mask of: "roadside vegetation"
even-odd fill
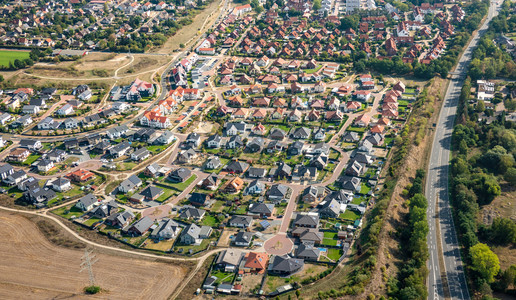
[[[485,122],[478,122],[479,114],[483,112],[481,105],[474,106],[468,103],[470,97],[471,81],[468,77],[463,87],[460,99],[458,115],[458,123],[454,128],[452,145],[454,157],[451,162],[451,199],[454,209],[456,224],[463,250],[471,287],[474,291],[486,296],[490,296],[492,291],[514,293],[516,273],[516,265],[509,266],[506,270],[501,269],[499,259],[492,249],[497,246],[515,247],[516,243],[516,223],[513,219],[495,217],[491,223],[480,221],[478,217],[483,207],[492,203],[505,190],[509,189],[511,194],[515,195],[513,188],[516,184],[516,166],[514,158],[516,154],[516,130],[513,123],[505,121],[504,115],[489,124]]]

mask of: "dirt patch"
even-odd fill
[[[42,298],[85,297],[82,290],[88,283],[88,273],[78,273],[80,269],[81,257],[85,253],[81,250],[58,247],[49,242],[34,223],[18,214],[9,214],[0,210],[0,225],[4,230],[0,231],[0,250],[3,258],[0,262],[0,267],[3,271],[0,275],[0,298]],[[99,296],[112,299],[144,298],[162,299],[168,297],[174,290],[185,276],[186,270],[179,266],[106,254],[99,251],[96,254],[98,261],[93,268],[97,283],[106,291]],[[43,225],[45,231],[50,230],[47,225]]]
[[[85,244],[72,237],[68,233],[64,231],[52,222],[48,220],[44,219],[40,219],[35,222],[36,225],[47,240],[56,245],[68,248],[78,249],[82,249],[86,247]]]
[[[199,123],[194,131],[198,133],[204,133],[204,134],[212,132],[213,128],[214,127],[212,123],[208,122],[199,122]]]
[[[205,24],[205,28],[209,28],[210,25],[214,23],[219,12],[219,4],[223,3],[223,1],[216,0],[211,3],[201,12],[194,18],[192,23],[182,28],[173,36],[168,39],[161,47],[152,50],[149,52],[162,53],[170,53],[173,51],[178,50],[180,44],[185,44],[193,38],[197,36],[200,29],[203,24]],[[188,47],[193,45],[185,45]]]
[[[213,254],[204,261],[202,265],[193,277],[186,286],[177,297],[176,299],[192,299],[197,289],[200,288],[206,277],[208,273],[210,267],[212,263],[216,256],[217,255]]]
[[[130,76],[139,74],[143,72],[152,71],[157,68],[164,67],[167,63],[169,59],[167,56],[153,56],[135,55],[134,60],[131,64],[124,68],[119,70],[118,76]],[[126,65],[129,61],[125,62]]]
[[[217,247],[229,247],[230,241],[230,236],[236,234],[237,232],[236,230],[232,230],[224,229],[218,242]]]
[[[480,217],[479,222],[490,226],[495,218],[509,218],[516,222],[516,188],[507,183],[501,184],[502,191],[501,195],[497,197],[488,205],[481,207],[480,213]]]
[[[263,274],[245,274],[242,279],[242,290],[241,295],[244,296],[249,296],[251,295],[250,291],[260,287],[261,282],[263,277]]]

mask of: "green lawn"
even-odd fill
[[[157,154],[165,150],[170,144],[166,145],[152,145],[147,147],[148,150],[154,154]]]
[[[373,167],[372,167],[368,168],[368,169],[364,175],[364,177],[374,177],[372,176],[376,175],[376,173],[377,169]]]
[[[75,204],[72,206],[65,206],[52,211],[52,213],[63,217],[67,219],[69,219],[73,217],[78,217],[83,215],[85,213],[84,212],[76,207],[75,208]]]
[[[219,200],[215,202],[212,206],[210,210],[213,212],[221,212],[224,206],[225,202]]]
[[[354,204],[358,205],[362,203],[363,202],[367,202],[367,199],[366,198],[362,196],[363,197],[354,197],[351,203],[352,204]]]
[[[30,57],[30,53],[29,51],[5,50],[0,50],[0,65],[5,67],[9,67],[9,62],[13,62],[17,59],[22,60],[26,59]]]
[[[347,131],[352,131],[360,133],[362,133],[366,131],[366,127],[349,126],[347,129]]]
[[[343,252],[341,249],[330,248],[326,250],[328,251],[327,252],[326,256],[330,259],[336,261],[342,256]]]
[[[176,194],[177,192],[177,191],[173,189],[169,189],[162,187],[164,186],[160,186],[158,187],[164,190],[164,192],[161,196],[156,199],[157,202],[163,202],[165,201]]]
[[[91,227],[93,224],[97,222],[102,220],[102,219],[94,217],[93,217],[89,219],[84,222],[84,224]]]
[[[341,153],[332,149],[330,149],[329,159],[336,160],[339,158],[340,154]]]
[[[368,195],[366,194],[371,190],[371,186],[370,188],[365,182],[362,182],[361,185],[360,193],[364,195]]]
[[[118,163],[116,166],[116,170],[119,171],[123,171],[130,170],[134,169],[137,165],[137,163],[135,162],[121,162],[123,163]]]
[[[324,232],[324,238],[333,239],[335,239],[337,236],[337,232],[331,232],[328,231]]]
[[[305,73],[310,74],[312,74],[316,72],[321,69],[323,65],[322,64],[318,66],[314,69],[307,69],[306,68]]]
[[[196,174],[192,174],[192,176],[183,182],[179,183],[174,183],[170,184],[170,186],[182,192],[184,190],[197,178],[197,176]]]
[[[35,161],[41,157],[41,155],[37,154],[30,154],[27,159],[23,163],[23,165],[33,165],[31,164],[35,162]]]
[[[247,212],[248,205],[244,204],[240,205],[234,212],[236,214],[241,215],[245,215]]]
[[[346,210],[345,212],[340,215],[340,219],[349,220],[354,221],[360,218],[360,216],[359,214],[355,212],[350,210]]]
[[[338,241],[333,239],[324,238],[322,243],[324,244],[322,245],[332,246],[336,246]]]
[[[408,106],[409,102],[410,101],[404,100],[398,100],[398,105],[400,106],[404,106],[404,107]]]
[[[219,223],[218,222],[217,218],[211,215],[206,215],[202,221],[202,225],[210,226],[211,227],[218,226]]]
[[[183,249],[182,255],[183,254],[188,254],[188,252],[191,248],[192,249],[194,253],[201,251],[206,249],[211,241],[215,239],[212,238],[208,239],[203,239],[200,245],[183,245],[179,243],[173,248],[179,250],[179,249]]]
[[[223,272],[219,270],[213,270],[210,275],[210,276],[214,276],[217,277],[216,283],[221,284],[219,283],[226,282],[232,282],[236,274],[234,273],[227,272]]]

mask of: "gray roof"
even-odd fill
[[[273,209],[274,209],[274,205],[269,203],[254,203],[250,205],[249,212],[254,213],[264,214],[268,214],[272,213]]]
[[[163,189],[150,185],[152,186],[149,186],[139,193],[140,194],[148,198],[154,198],[159,195],[163,192]]]
[[[267,173],[267,169],[263,168],[251,167],[248,170],[248,175],[251,177],[264,177]]]
[[[178,216],[181,218],[186,219],[193,218],[197,219],[203,216],[205,212],[205,210],[199,209],[192,207],[188,207]]]
[[[269,136],[271,138],[284,138],[286,136],[286,132],[283,130],[279,128],[273,128]]]
[[[174,177],[181,178],[183,181],[191,176],[191,170],[186,168],[179,168],[175,170],[174,170],[169,174]]]
[[[304,261],[303,259],[293,258],[287,255],[283,255],[285,256],[274,256],[273,261],[272,259],[270,270],[275,272],[286,273],[293,273],[301,269],[304,265]]]
[[[250,226],[252,223],[253,219],[251,216],[235,215],[234,215],[229,222],[229,224],[239,224],[247,226]]]
[[[318,259],[320,255],[320,249],[311,245],[300,244],[296,250],[296,257],[304,257],[316,260]]]
[[[310,214],[297,214],[296,218],[294,222],[294,226],[298,226],[307,227],[307,226],[312,227],[317,227],[319,223],[319,217],[318,215]]]
[[[225,168],[226,170],[235,172],[240,173],[242,173],[249,168],[249,164],[235,160],[233,160],[229,162]]]
[[[217,134],[215,134],[208,137],[209,138],[205,141],[208,143],[209,142],[213,142],[220,143],[221,141],[221,136]]]
[[[161,238],[170,238],[174,235],[176,231],[179,226],[176,222],[170,219],[164,219],[159,222],[159,223],[157,227],[152,231],[151,235],[152,237]]]
[[[134,214],[129,210],[127,210],[123,212],[119,212],[108,217],[107,220],[114,221],[116,220],[119,224],[125,224],[130,218],[134,218]]]
[[[132,175],[121,183],[120,186],[124,187],[125,190],[130,190],[134,188],[136,186],[141,184],[142,182],[135,174]]]
[[[134,223],[131,227],[138,231],[138,232],[142,233],[148,230],[154,223],[154,222],[150,217],[146,216]]]
[[[359,140],[360,138],[360,137],[357,132],[352,131],[348,131],[342,136],[342,140],[343,139],[347,141],[351,141],[355,142]]]
[[[95,195],[91,194],[87,194],[79,199],[78,202],[84,205],[84,207],[87,207],[97,202],[98,201]]]
[[[327,200],[322,206],[320,210],[321,213],[328,215],[333,215],[338,216],[340,212],[340,205],[336,200],[332,199],[331,200]]]
[[[118,144],[113,146],[110,150],[111,153],[117,153],[127,149],[128,148],[130,148],[130,146],[129,142],[125,141],[122,142]]]
[[[146,169],[153,174],[154,174],[158,173],[161,168],[160,167],[157,163],[153,163],[149,165],[148,165]]]
[[[278,197],[284,197],[287,195],[288,191],[288,186],[281,184],[275,184],[269,189],[268,194],[269,196]]]
[[[132,153],[132,155],[138,158],[143,157],[150,154],[149,150],[143,147],[141,148],[140,148],[136,150]]]
[[[234,239],[234,243],[245,243],[249,244],[252,240],[253,234],[250,232],[241,231],[236,234]]]
[[[194,238],[194,239],[198,239],[201,231],[201,228],[195,224],[191,224],[186,226],[182,233],[182,235],[188,235]]]
[[[306,127],[299,127],[294,130],[291,135],[292,135],[293,138],[308,138],[310,135],[311,131],[312,130]]]

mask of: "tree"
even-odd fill
[[[507,170],[504,176],[504,179],[512,185],[516,185],[516,168],[512,167]],[[1,83],[1,79],[0,81]]]
[[[497,256],[487,245],[482,243],[478,243],[470,248],[470,252],[472,263],[472,269],[476,272],[489,283],[494,282],[494,278],[498,273],[500,269],[500,265],[499,260]]]
[[[491,238],[494,243],[505,245],[511,243],[516,243],[516,222],[506,218],[495,218],[491,227]]]
[[[476,106],[476,111],[480,113],[483,112],[484,112],[485,108],[485,105],[483,100],[479,100]]]
[[[313,5],[313,7],[312,7],[314,11],[319,11],[317,10],[321,9],[322,5],[321,4],[321,0],[314,0]]]

